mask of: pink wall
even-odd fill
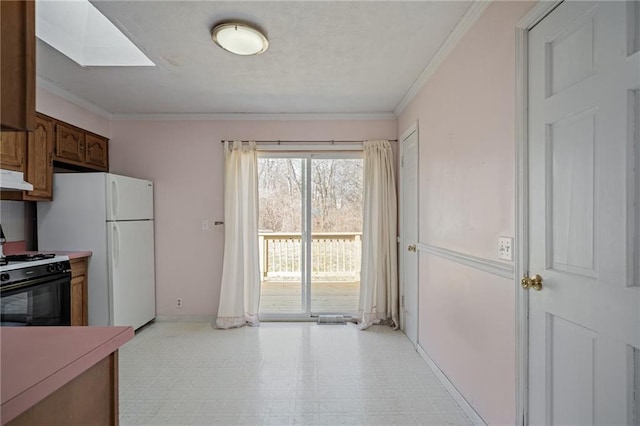
[[[491,260],[497,260],[497,236],[514,236],[515,82],[515,24],[533,5],[529,2],[494,2],[465,36],[398,119],[398,130],[400,134],[417,120],[419,124],[420,174],[420,242]],[[513,424],[515,420],[515,293],[513,281],[424,253],[419,263],[419,343],[484,419],[491,424]]]
[[[111,135],[111,120],[66,100],[46,89],[40,86],[36,86],[36,110],[41,113],[58,119],[103,136],[109,138]]]
[[[214,227],[209,231],[202,231],[202,220],[223,220],[223,150],[220,141],[224,139],[289,140],[354,140],[388,138],[396,139],[396,120],[373,121],[113,121],[110,145],[110,164],[111,172],[154,180],[155,190],[156,280],[156,299],[158,315],[180,315],[211,316],[217,313],[223,254],[224,229]],[[176,297],[183,298],[183,308],[175,308]]]

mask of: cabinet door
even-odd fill
[[[84,293],[86,276],[82,275],[71,279],[71,326],[80,326],[85,325],[84,322],[83,302],[85,297]]]
[[[84,154],[85,134],[79,130],[61,123],[58,123],[56,127],[56,149],[55,154],[56,158],[82,163],[84,160]]]
[[[34,190],[26,193],[24,198],[31,200],[49,200],[52,198],[53,156],[54,124],[51,119],[38,115],[36,119],[36,127],[34,132],[30,133],[27,140],[26,180],[34,186]]]
[[[4,132],[0,132],[0,168],[7,169],[15,171],[24,172],[24,153],[27,133],[23,132]]]
[[[85,163],[90,166],[94,166],[103,170],[108,170],[108,150],[107,148],[108,140],[91,134],[86,134],[86,148]]]
[[[35,123],[35,62],[36,58],[35,45],[35,1],[0,1],[0,128],[11,130],[33,130]]]

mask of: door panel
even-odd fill
[[[418,336],[418,253],[414,250],[409,251],[409,247],[416,247],[418,240],[418,132],[415,131],[402,141],[402,162],[401,166],[403,203],[402,208],[402,223],[400,252],[402,257],[402,297],[403,329],[411,341],[416,345]]]
[[[627,2],[564,2],[529,32],[529,273],[543,276],[542,291],[529,290],[529,423],[537,424],[638,424],[637,405],[638,382],[634,352],[640,345],[640,288],[629,284],[637,283],[638,231],[637,126],[638,121],[635,92],[640,85],[640,53],[627,56],[630,31]]]
[[[259,237],[261,280],[261,291],[259,311],[262,318],[267,318],[271,315],[280,316],[301,316],[306,317],[307,295],[304,283],[306,250],[303,242],[304,214],[305,209],[303,199],[306,170],[304,160],[300,158],[283,158],[262,157],[258,159]]]
[[[28,135],[27,142],[27,160],[26,180],[34,186],[34,190],[27,193],[27,198],[34,197],[39,200],[44,199],[51,199],[52,195],[53,179],[53,146],[55,125],[52,120],[46,117],[38,115],[36,118],[36,126],[34,131]]]
[[[309,162],[310,172],[309,211],[310,215],[309,226],[311,230],[310,293],[310,310],[312,316],[323,314],[335,314],[354,315],[358,309],[360,286],[362,220],[363,175],[363,159],[336,158],[331,155],[312,154]]]
[[[591,110],[548,125],[548,135],[546,180],[551,186],[546,190],[549,198],[546,202],[549,227],[547,240],[550,244],[547,249],[548,267],[551,269],[595,277],[594,254],[594,215],[595,193],[594,146],[595,110]]]

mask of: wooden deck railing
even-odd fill
[[[361,233],[338,232],[336,233],[313,233],[311,245],[311,280],[346,281],[360,281],[361,251]],[[302,239],[300,233],[261,233],[259,235],[261,266],[261,277],[263,281],[272,280],[301,280]]]

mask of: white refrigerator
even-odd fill
[[[133,326],[135,330],[155,318],[154,218],[153,213],[153,185],[151,181],[104,173],[55,173],[54,177],[53,202],[38,202],[37,212],[38,249],[47,251],[90,250],[94,253],[89,259],[88,276],[88,318],[90,326]]]

